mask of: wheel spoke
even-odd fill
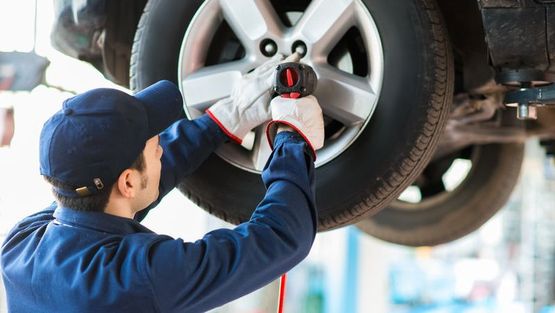
[[[202,113],[211,105],[216,101],[230,95],[233,83],[240,78],[243,73],[249,70],[252,65],[247,60],[241,60],[202,68],[184,78],[182,82],[185,104],[190,110],[193,109],[200,111]]]
[[[252,160],[254,167],[257,171],[262,171],[272,151],[268,142],[265,131],[267,123],[263,124],[255,129],[255,139],[252,151],[253,151]]]
[[[269,1],[270,0],[220,0],[220,4],[223,12],[223,16],[243,45],[248,50],[256,49],[255,43],[262,38],[270,35],[280,37],[282,33],[282,27],[277,14]]]
[[[372,90],[368,79],[344,72],[327,64],[314,67],[319,77],[316,94],[324,113],[328,116],[337,120],[347,126],[354,126],[365,122],[372,112],[378,95]]]
[[[354,25],[355,21],[355,17],[354,0],[342,0],[338,1],[322,0],[313,0],[295,27],[295,33],[300,34],[306,41],[306,43],[312,45],[313,58],[319,55],[326,56],[343,36],[350,27]]]

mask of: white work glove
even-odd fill
[[[231,95],[217,102],[206,111],[207,113],[231,139],[240,144],[248,132],[254,128],[269,120],[271,116],[268,105],[269,104],[277,65],[282,62],[287,62],[298,61],[298,55],[294,54],[283,61],[283,55],[279,54],[261,65],[250,73],[246,74],[233,86]]]
[[[279,125],[283,124],[288,126],[301,135],[310,147],[313,153],[314,159],[316,159],[316,155],[315,150],[319,149],[323,146],[324,140],[324,126],[322,110],[317,100],[314,96],[310,95],[305,97],[295,99],[289,98],[277,97],[272,100],[270,105],[272,120],[268,125],[266,131],[267,137],[270,145],[273,150],[273,142]]]

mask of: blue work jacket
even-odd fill
[[[146,213],[141,210],[135,220],[97,212],[81,212],[53,204],[45,210],[25,218],[10,232],[2,246],[1,263],[9,312],[80,312],[203,312],[249,293],[271,282],[306,257],[312,245],[316,231],[316,214],[313,190],[313,162],[305,142],[294,132],[282,132],[276,137],[274,150],[262,174],[267,193],[248,221],[232,229],[220,229],[210,232],[198,241],[189,242],[154,233],[138,222]],[[227,138],[211,120],[204,116],[194,121],[182,120],[175,123],[161,134],[161,144],[164,149],[160,190],[160,198],[173,189],[182,178],[200,165]]]

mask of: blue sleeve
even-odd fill
[[[267,189],[267,193],[252,215],[249,221],[239,225],[233,229],[219,229],[206,234],[202,239],[190,244],[168,238],[152,243],[148,248],[147,272],[153,285],[153,291],[162,311],[202,312],[221,305],[251,292],[267,284],[289,270],[306,257],[310,250],[317,230],[317,219],[313,186],[313,177],[314,167],[312,158],[306,144],[298,134],[283,131],[276,136],[275,148],[262,174],[262,179]]]
[[[180,181],[197,169],[220,144],[229,139],[221,130],[206,114],[199,118],[192,120],[183,119],[176,122],[160,134],[160,144],[164,151],[162,157],[162,167],[158,199],[146,209],[139,212],[135,218],[141,220],[147,215],[148,211],[157,205],[165,195],[175,188]]]

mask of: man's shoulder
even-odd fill
[[[156,245],[162,242],[172,241],[176,240],[170,236],[162,234],[158,234],[153,232],[139,232],[137,233],[128,234],[120,238],[119,245],[123,247],[135,247],[141,250],[148,250],[154,245]]]
[[[32,240],[39,241],[47,226],[53,219],[53,213],[56,207],[55,203],[46,208],[46,209],[31,215],[23,219],[19,222],[11,229],[2,243],[0,250],[0,263],[4,264],[8,259],[5,257],[9,254],[13,256],[18,254],[29,246],[25,243]]]
[[[26,217],[20,221],[11,229],[6,237],[6,241],[10,240],[13,236],[20,234],[32,232],[38,228],[47,224],[54,219],[53,214],[57,206],[55,202],[43,210]]]

